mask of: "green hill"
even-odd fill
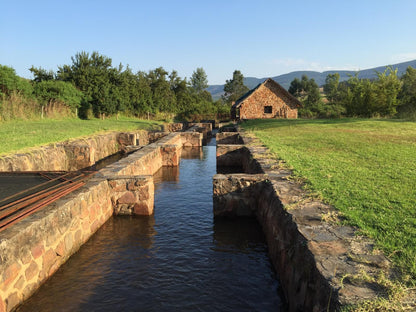
[[[306,75],[310,78],[313,78],[319,86],[323,85],[328,74],[339,73],[340,75],[340,81],[344,81],[349,79],[349,75],[355,75],[356,71],[336,70],[319,72],[313,71],[297,71],[277,76],[271,78],[287,89],[289,88],[291,82],[296,78],[300,79],[302,75]],[[405,62],[391,65],[387,65],[358,71],[358,77],[361,78],[372,79],[377,77],[376,72],[383,72],[387,66],[391,66],[398,69],[398,75],[401,76],[405,71],[408,66],[416,68],[416,60]],[[224,85],[211,85],[206,89],[211,93],[214,100],[220,98],[223,93],[223,89]],[[244,84],[251,89],[266,80],[268,77],[263,78],[245,77],[244,80]]]

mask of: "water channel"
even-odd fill
[[[149,217],[113,217],[34,294],[18,311],[283,311],[282,304],[279,294],[279,285],[268,258],[266,245],[260,226],[253,219],[231,220],[214,220],[212,213],[212,177],[216,171],[216,158],[215,139],[209,145],[200,149],[184,150],[179,168],[162,168],[155,176],[155,214]]]

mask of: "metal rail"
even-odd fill
[[[36,186],[17,193],[4,199],[0,200],[0,231],[1,231],[20,221],[24,218],[43,208],[49,204],[85,185],[87,179],[97,172],[94,171],[79,171],[75,172],[31,172],[31,174],[37,174],[47,179],[47,181]],[[53,175],[60,174],[56,177],[50,175]]]

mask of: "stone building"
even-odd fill
[[[231,118],[235,120],[254,119],[281,118],[297,118],[298,114],[298,108],[302,107],[301,103],[298,100],[279,84],[270,78],[269,78],[262,83],[242,96],[232,105],[231,112]]]

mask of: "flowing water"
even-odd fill
[[[212,213],[212,177],[216,171],[216,152],[214,143],[200,149],[184,150],[179,168],[162,168],[155,176],[155,214],[148,217],[113,217],[74,255],[21,307],[18,311],[283,311],[281,300],[278,293],[279,285],[268,258],[266,245],[261,229],[254,219],[230,220],[214,220]]]

